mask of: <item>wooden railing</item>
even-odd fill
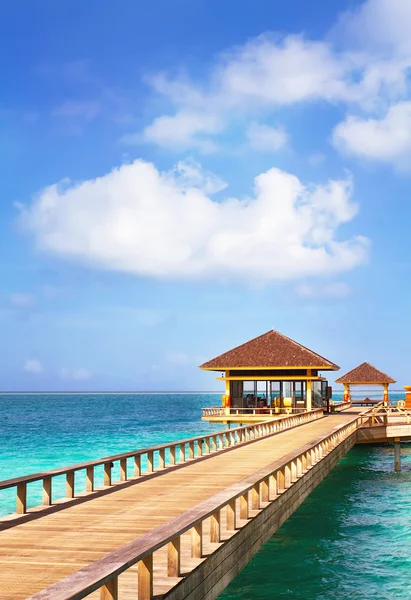
[[[331,413],[341,412],[342,411],[352,407],[352,403],[350,401],[348,402],[343,402],[337,403],[330,405],[331,411]]]
[[[138,563],[138,574],[135,585],[139,600],[151,600],[154,596],[153,586],[157,576],[164,578],[164,574],[153,571],[153,554],[167,546],[167,557],[166,577],[173,578],[186,575],[190,568],[182,565],[181,542],[183,534],[190,531],[191,557],[199,561],[205,556],[204,541],[209,543],[210,553],[216,549],[215,544],[225,542],[239,529],[243,527],[261,510],[281,496],[288,488],[341,443],[357,430],[357,417],[353,420],[335,429],[331,434],[325,435],[265,467],[251,476],[229,487],[193,508],[110,554],[40,592],[33,595],[27,600],[79,600],[100,589],[100,599],[118,600],[119,576]],[[170,589],[177,583],[170,579]],[[225,520],[221,518],[225,510]]]
[[[252,424],[230,430],[221,431],[202,436],[195,437],[111,456],[79,464],[6,480],[0,482],[0,491],[16,487],[16,512],[20,515],[27,513],[27,506],[28,484],[33,482],[42,481],[43,491],[43,506],[50,506],[53,502],[53,478],[64,475],[66,479],[66,491],[65,498],[72,500],[75,496],[75,474],[81,471],[86,471],[85,492],[90,493],[95,492],[95,467],[103,466],[104,472],[104,487],[108,487],[118,483],[148,475],[157,470],[165,470],[203,456],[212,454],[237,445],[261,438],[304,423],[315,420],[323,416],[320,410],[290,416],[262,423]],[[115,463],[119,463],[119,477],[118,481],[113,481],[112,472]],[[129,460],[133,460],[133,475],[130,477]]]
[[[261,416],[272,416],[296,414],[307,412],[305,408],[286,408],[264,407],[247,408],[239,407],[226,407],[221,406],[217,407],[202,408],[202,417],[223,416],[241,415],[248,416],[252,415]],[[313,413],[318,410],[325,410],[323,409],[314,409]]]

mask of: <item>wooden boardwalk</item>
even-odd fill
[[[229,451],[211,456],[205,460],[189,462],[184,467],[164,473],[157,477],[136,482],[128,486],[115,489],[109,494],[90,498],[81,504],[67,505],[58,512],[43,515],[0,532],[0,597],[4,600],[24,599],[126,544],[195,506],[230,485],[238,482],[276,460],[323,435],[331,432],[336,427],[349,421],[364,409],[356,408],[338,414],[332,415],[244,446],[239,446]]]

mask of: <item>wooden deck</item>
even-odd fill
[[[349,421],[364,409],[353,408],[339,414],[329,416],[279,433],[210,457],[205,460],[189,462],[179,469],[168,471],[154,478],[133,482],[129,485],[113,489],[111,493],[90,498],[81,504],[61,506],[61,510],[53,513],[33,516],[33,520],[16,525],[1,532],[0,557],[0,597],[4,600],[24,599],[128,543],[197,505],[211,496],[240,481],[278,459],[324,435],[332,432],[334,428]]]

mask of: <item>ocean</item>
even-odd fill
[[[393,473],[393,451],[391,446],[370,446],[354,447],[332,472],[234,580],[221,596],[220,600],[262,600],[283,599],[326,600],[411,599],[409,576],[411,565],[411,446],[402,445],[403,469],[401,473]],[[177,394],[24,394],[0,395],[1,420],[0,425],[0,480],[6,479],[196,435],[220,429],[200,420],[201,408],[220,404],[221,394]],[[0,515],[14,512],[15,490],[0,492]],[[31,484],[29,496],[34,504],[40,503],[41,489],[37,484]],[[63,478],[55,487],[61,486],[62,496],[64,484]]]

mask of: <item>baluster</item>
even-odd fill
[[[164,469],[165,467],[165,448],[160,448],[159,451],[159,467],[160,469]]]
[[[251,493],[251,501],[252,509],[257,510],[260,508],[260,494],[259,483],[252,488]]]
[[[274,500],[277,496],[277,479],[276,474],[272,474],[269,478],[269,501],[270,501]]]
[[[152,473],[154,470],[154,451],[148,451],[147,454],[147,473]]]
[[[201,521],[195,525],[191,530],[191,556],[194,558],[202,558],[203,552],[203,522]]]
[[[232,531],[236,529],[236,502],[235,500],[231,500],[227,505],[226,510],[226,517],[227,529],[228,531]]]
[[[249,507],[248,495],[248,491],[247,493],[241,496],[240,499],[240,519],[245,520],[249,519],[248,505]]]
[[[153,597],[153,555],[151,554],[139,562],[138,563],[138,600],[151,600]]]
[[[119,578],[115,577],[108,581],[100,590],[100,600],[118,600],[118,579]]]
[[[170,446],[170,465],[175,465],[176,463],[176,446],[174,445],[172,446]]]
[[[180,535],[172,540],[168,544],[168,577],[179,577],[181,572],[181,540]]]
[[[205,452],[206,454],[210,454],[210,439],[211,438],[207,437],[205,439]]]
[[[290,487],[291,483],[291,466],[290,464],[286,464],[284,468],[285,486],[286,489]]]
[[[107,486],[111,486],[112,482],[112,463],[110,462],[106,462],[108,463],[104,463],[104,485]]]
[[[43,505],[48,506],[52,505],[52,480],[51,476],[48,476],[43,478]]]
[[[127,459],[125,458],[121,458],[119,462],[120,466],[120,481],[126,481],[127,479]]]
[[[221,539],[221,514],[219,509],[217,512],[213,514],[210,518],[210,543],[219,543]]]
[[[66,498],[74,498],[75,488],[75,471],[71,471],[66,473]]]
[[[185,461],[185,444],[179,444],[180,453],[180,457],[179,461],[180,463],[184,463]]]
[[[191,441],[189,443],[189,459],[194,459],[194,443],[195,442]]]
[[[197,457],[199,457],[203,455],[203,440],[201,439],[202,440],[197,440]]]
[[[260,485],[261,499],[262,502],[268,502],[269,500],[269,479],[267,478],[262,481]]]
[[[277,489],[278,493],[282,493],[285,489],[285,469],[279,469],[277,472]]]
[[[135,455],[134,460],[134,475],[135,477],[139,477],[141,474],[141,455]]]
[[[27,511],[27,486],[26,482],[17,484],[16,506],[16,510],[17,514],[25,514]]]
[[[86,491],[89,492],[93,492],[94,490],[94,466],[88,466],[86,469]]]

